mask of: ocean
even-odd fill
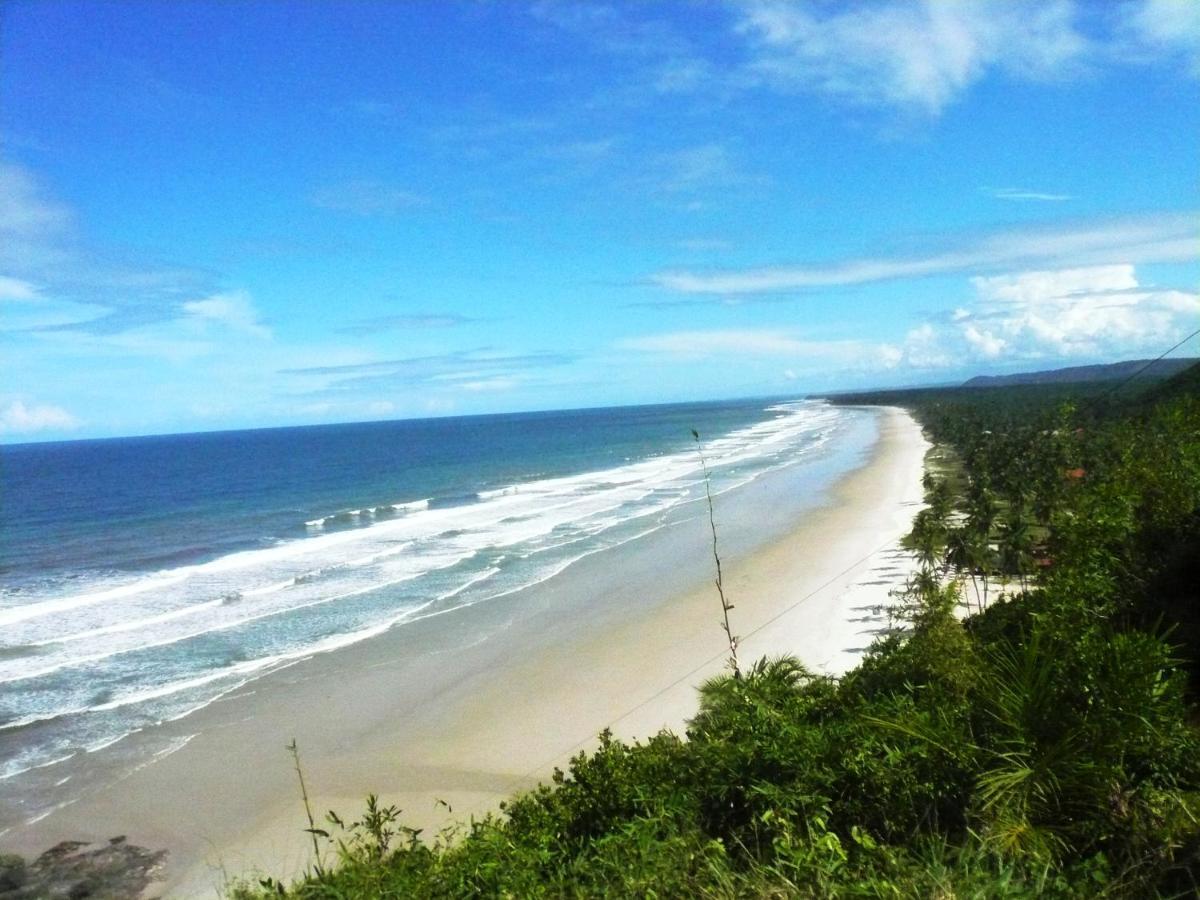
[[[808,400],[745,400],[100,440],[0,447],[0,806],[0,831],[44,815],[71,793],[67,780],[96,753],[117,754],[128,737],[185,716],[273,671],[413,623],[529,590],[595,553],[612,552],[703,511],[704,484],[691,429],[699,430],[715,496],[744,487],[770,471],[810,465],[826,485],[852,462],[837,449],[870,444],[863,413]]]

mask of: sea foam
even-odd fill
[[[701,464],[693,446],[685,445],[676,450],[584,472],[503,484],[463,494],[452,491],[418,500],[355,506],[302,521],[307,536],[142,575],[101,578],[58,596],[33,595],[0,609],[4,649],[25,651],[0,654],[0,683],[12,684],[0,706],[9,723],[1,730],[66,728],[40,737],[45,754],[58,754],[75,741],[66,723],[78,720],[84,746],[100,746],[145,723],[184,715],[264,674],[314,654],[330,652],[422,618],[511,595],[553,577],[585,557],[654,533],[674,510],[703,497]],[[772,417],[703,443],[715,494],[737,488],[822,446],[835,433],[842,414],[822,404],[803,402],[770,406]],[[22,753],[22,769],[37,763],[37,754]]]

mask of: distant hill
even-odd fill
[[[1200,397],[1200,365],[1194,365],[1166,379],[1158,382],[1139,395],[1139,401],[1146,406],[1164,400],[1184,395],[1190,395]]]
[[[963,383],[962,387],[993,387],[1029,384],[1055,384],[1112,381],[1129,377],[1152,361],[1148,360],[1131,360],[1116,363],[1062,368],[1042,371],[994,376],[976,376]],[[1161,359],[1152,363],[1138,377],[1153,380],[1170,378],[1200,362],[1198,358]]]

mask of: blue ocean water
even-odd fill
[[[700,466],[690,430],[700,430],[716,494],[816,453],[847,427],[848,414],[819,402],[761,400],[536,413],[0,447],[0,781],[115,743],[133,731],[183,716],[263,674],[312,654],[330,651],[419,619],[515,593],[550,578],[583,557],[662,529],[703,496]]]

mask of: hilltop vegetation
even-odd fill
[[[1167,378],[1194,366],[1199,360],[1192,358],[1163,358],[1155,360],[1131,360],[1114,363],[1071,367],[1004,375],[976,376],[964,383],[964,387],[990,387],[1022,384],[1053,383],[1074,383],[1100,381],[1116,381],[1136,375],[1144,379],[1153,378]]]
[[[811,673],[796,659],[761,660],[740,677],[720,676],[700,688],[700,709],[684,737],[664,733],[632,745],[603,736],[599,750],[578,757],[549,784],[509,800],[501,811],[428,843],[373,800],[360,822],[330,821],[327,839],[337,859],[288,889],[269,881],[238,896],[349,897],[587,896],[946,897],[1194,896],[1200,885],[1200,739],[1196,727],[1200,521],[1200,394],[1194,369],[1156,387],[1152,403],[1062,385],[861,395],[855,401],[907,405],[955,465],[926,481],[927,507],[917,516],[907,542],[923,566],[906,593],[904,627],[875,643],[859,667],[838,681]]]

